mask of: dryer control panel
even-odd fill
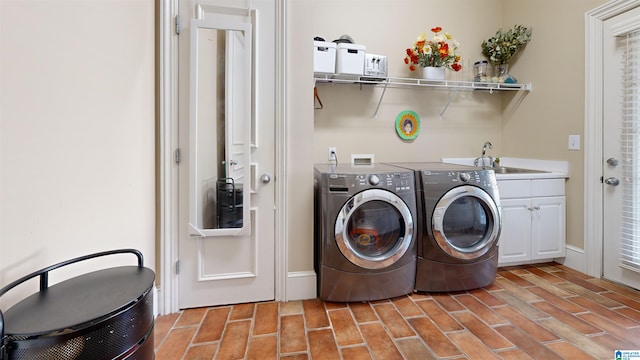
[[[426,184],[444,184],[443,183],[458,184],[464,183],[483,187],[487,186],[491,186],[494,181],[495,183],[495,175],[490,171],[437,171],[423,170],[423,183]]]
[[[331,174],[328,180],[329,190],[332,192],[346,192],[350,191],[357,192],[365,189],[374,188],[383,188],[397,193],[414,191],[414,177],[412,172],[397,172],[399,173],[353,174]]]
[[[423,192],[425,195],[439,197],[445,192],[452,188],[465,185],[472,185],[483,189],[495,198],[499,198],[498,191],[497,182],[494,171],[490,170],[424,170],[421,171]]]

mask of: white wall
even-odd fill
[[[2,0],[0,4],[0,287],[37,269],[74,257],[114,248],[137,248],[144,253],[146,267],[155,268],[154,99],[154,0],[126,0],[122,1],[92,0],[79,1],[57,0],[42,1]],[[95,264],[85,264],[52,274],[52,282],[76,272],[84,272],[103,265],[135,264],[135,257],[120,255]],[[21,287],[0,298],[2,309],[32,290]]]
[[[607,1],[601,0],[452,0],[447,2],[427,0],[288,0],[288,115],[289,119],[287,216],[290,273],[313,270],[312,163],[325,160],[327,145],[337,146],[341,160],[353,152],[374,152],[379,161],[394,160],[405,154],[408,159],[437,159],[442,156],[467,156],[477,153],[485,139],[494,142],[494,155],[569,159],[573,165],[581,166],[583,153],[559,153],[556,149],[566,149],[566,132],[582,134],[583,84],[583,12]],[[155,248],[154,235],[154,23],[154,0],[50,0],[44,1],[0,0],[0,287],[36,269],[80,255],[113,248],[134,247],[143,251],[147,266],[154,268]],[[516,22],[534,25],[533,42],[511,70],[522,81],[532,81],[535,89],[505,123],[500,107],[511,99],[510,95],[493,98],[467,96],[454,102],[441,121],[442,95],[394,90],[386,95],[377,119],[370,118],[378,99],[377,90],[320,89],[326,109],[313,111],[312,38],[318,34],[332,40],[347,32],[371,51],[389,56],[391,76],[403,76],[402,51],[422,32],[437,24],[454,34],[461,43],[466,66],[480,56],[480,42],[503,24],[509,26]],[[424,121],[421,135],[412,143],[401,142],[393,131],[392,122],[399,110],[416,109]],[[568,206],[569,230],[576,245],[581,246],[582,210],[571,203],[582,194],[568,190]],[[551,127],[557,121],[568,121],[561,133],[545,139],[545,147],[539,147],[532,132]],[[556,66],[544,69],[531,60],[553,55],[557,45],[564,51]],[[27,290],[20,290],[0,299],[1,308]],[[563,112],[537,125],[540,115],[554,111]],[[555,79],[566,79],[571,87],[553,86]],[[383,142],[390,151],[382,151],[370,144]],[[132,263],[128,258],[116,258],[109,263]],[[575,172],[578,189],[582,189],[579,171]],[[573,54],[568,64],[565,55]],[[559,96],[570,90],[571,96]]]
[[[386,91],[376,118],[373,117],[382,90],[346,85],[318,85],[318,92],[324,105],[323,109],[313,110],[313,68],[312,39],[317,35],[331,41],[347,33],[358,43],[365,45],[368,52],[388,56],[389,77],[414,77],[403,61],[406,48],[412,46],[419,34],[437,25],[451,33],[461,44],[464,69],[462,73],[448,72],[449,79],[471,80],[472,74],[472,63],[482,58],[480,42],[494,34],[502,20],[502,0],[458,0],[443,2],[418,0],[344,1],[298,1],[290,2],[288,27],[289,45],[290,77],[289,81],[290,131],[291,137],[290,171],[295,177],[295,201],[289,202],[289,224],[296,224],[289,229],[289,271],[303,271],[312,269],[313,257],[313,210],[312,206],[313,180],[313,162],[327,162],[327,146],[336,146],[340,162],[349,162],[351,154],[373,153],[376,161],[438,161],[445,156],[470,156],[479,155],[483,142],[491,140],[494,144],[494,154],[501,154],[501,106],[503,99],[499,94],[482,94],[467,92],[459,94],[441,119],[440,115],[448,100],[448,93],[423,90],[390,89]],[[396,116],[403,110],[415,110],[421,118],[422,131],[414,141],[405,141],[399,138],[394,129]]]
[[[533,39],[517,62],[515,69],[528,72],[534,83],[534,90],[512,116],[505,116],[503,120],[503,150],[513,157],[533,157],[545,159],[568,161],[570,169],[570,178],[566,183],[567,209],[567,243],[578,248],[584,248],[584,149],[590,145],[584,142],[585,54],[585,13],[607,2],[606,0],[559,1],[553,0],[513,0],[505,2],[504,11],[505,17],[521,23],[530,24],[534,30]],[[579,134],[582,140],[581,151],[568,150],[568,135]],[[561,42],[562,46],[552,50],[550,44]]]
[[[446,112],[440,117],[449,99],[449,93],[422,89],[387,89],[376,118],[372,117],[383,90],[340,85],[319,85],[317,89],[325,107],[314,111],[314,162],[327,162],[327,146],[336,146],[340,162],[349,162],[352,153],[374,153],[376,161],[439,161],[442,157],[479,155],[484,141],[491,141],[495,144],[494,153],[500,153],[501,105],[502,97],[498,94],[463,92],[456,94]],[[447,78],[454,80],[472,80],[472,63],[482,58],[480,44],[483,39],[493,34],[501,20],[500,2],[492,0],[462,0],[439,3],[436,11],[432,1],[403,0],[399,1],[380,1],[368,3],[366,17],[359,17],[363,2],[354,1],[335,3],[336,7],[331,7],[323,2],[315,2],[316,7],[308,11],[315,14],[306,39],[318,35],[330,41],[345,33],[366,46],[368,52],[387,55],[389,64],[389,75],[395,77],[417,77],[404,63],[405,50],[413,44],[420,33],[425,32],[429,38],[433,36],[429,29],[438,25],[450,33],[460,42],[463,70],[459,73],[447,71]],[[405,110],[414,110],[421,117],[421,132],[414,141],[405,141],[398,136],[395,130],[396,115]]]
[[[311,1],[293,0],[290,5],[288,27],[290,56],[289,103],[290,132],[292,136],[289,172],[295,176],[295,201],[291,201],[288,211],[293,225],[289,230],[289,255],[290,271],[310,270],[313,256],[312,162],[326,162],[327,146],[336,146],[340,162],[349,162],[351,153],[374,153],[376,161],[437,161],[442,157],[456,156],[467,157],[478,156],[483,143],[488,140],[495,146],[490,155],[570,161],[572,178],[567,184],[568,243],[579,248],[583,247],[582,170],[583,152],[567,152],[567,134],[582,134],[584,125],[584,12],[606,2],[602,0],[453,0],[449,1],[413,0],[344,1],[340,0]],[[411,45],[419,33],[438,25],[450,32],[460,41],[464,67],[469,71],[473,62],[482,58],[480,44],[501,27],[506,28],[517,24],[533,27],[533,40],[514,61],[510,72],[521,82],[532,82],[534,91],[521,98],[515,93],[496,94],[492,97],[482,94],[461,94],[450,106],[442,120],[439,115],[447,101],[447,94],[430,91],[387,90],[377,117],[372,118],[381,90],[337,85],[319,85],[318,90],[325,109],[313,110],[312,49],[311,42],[314,36],[320,36],[330,41],[348,33],[357,43],[364,44],[369,52],[388,56],[390,77],[411,77],[403,62],[404,50]],[[396,134],[393,127],[396,115],[403,110],[415,110],[422,119],[422,131],[415,141],[403,141]],[[462,79],[469,79],[469,72],[462,74]],[[448,73],[453,80],[459,75]],[[313,136],[307,131],[313,125]]]

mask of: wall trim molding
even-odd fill
[[[287,275],[287,282],[286,286],[287,292],[286,297],[286,301],[313,299],[317,297],[317,280],[315,271],[301,271],[297,272],[289,272]]]
[[[585,13],[585,95],[584,146],[585,150],[584,165],[584,236],[585,274],[598,278],[602,277],[603,269],[603,215],[602,211],[603,201],[603,191],[601,182],[603,145],[602,141],[603,121],[603,79],[602,70],[604,65],[602,57],[604,36],[604,22],[609,19],[638,6],[638,2],[634,0],[614,0]]]
[[[171,21],[178,13],[177,4],[173,1],[162,2],[158,7],[157,32],[157,71],[156,78],[158,82],[157,103],[157,162],[158,170],[156,183],[158,188],[156,197],[157,203],[157,233],[156,262],[157,276],[156,283],[158,287],[157,302],[157,308],[158,314],[162,315],[178,311],[178,292],[177,275],[173,266],[177,260],[177,243],[176,239],[178,234],[177,224],[178,188],[177,184],[178,170],[173,164],[173,153],[178,144],[177,127],[177,106],[178,101],[176,88],[178,69],[177,64],[178,44]]]
[[[274,295],[276,301],[286,301],[288,289],[289,247],[289,239],[287,226],[288,212],[287,207],[288,171],[287,151],[290,140],[288,136],[287,95],[287,19],[287,2],[283,0],[277,0],[275,4],[276,16],[275,22],[276,30],[276,47],[275,54],[276,58],[275,111],[275,165],[276,179],[284,179],[275,183],[275,243],[275,284]]]
[[[555,259],[555,261],[568,267],[586,274],[586,261],[585,250],[571,245],[566,245],[566,257],[559,259]]]
[[[175,265],[178,258],[178,170],[174,163],[173,154],[179,143],[178,138],[178,37],[175,33],[174,20],[179,13],[179,3],[175,1],[162,1],[157,8],[156,28],[157,32],[157,71],[158,91],[156,95],[158,131],[157,140],[158,191],[157,198],[157,249],[156,262],[158,291],[157,298],[157,313],[163,315],[179,311],[178,280]],[[286,295],[288,259],[288,240],[286,204],[287,145],[290,141],[287,131],[286,97],[287,89],[287,61],[287,36],[286,32],[287,0],[272,0],[276,24],[276,94],[275,117],[276,121],[275,178],[286,180],[276,182],[275,199],[274,256],[274,300],[283,301]],[[188,31],[180,35],[188,42]],[[182,19],[183,23],[188,23],[189,19]]]

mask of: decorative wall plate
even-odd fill
[[[420,131],[420,119],[417,113],[410,110],[406,110],[399,113],[396,118],[396,130],[399,136],[404,139],[409,140],[415,139],[418,135]]]

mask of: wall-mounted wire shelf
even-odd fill
[[[375,112],[373,116],[376,117],[381,103],[387,88],[394,88],[411,89],[419,88],[423,89],[444,90],[452,92],[461,91],[487,91],[490,93],[506,91],[515,91],[528,92],[532,91],[532,83],[504,83],[482,82],[463,81],[453,80],[429,80],[417,78],[375,77],[371,77],[355,75],[348,75],[326,74],[314,73],[314,88],[316,84],[349,84],[370,85],[383,88]],[[449,100],[440,115],[442,117],[455,96],[449,96]]]

